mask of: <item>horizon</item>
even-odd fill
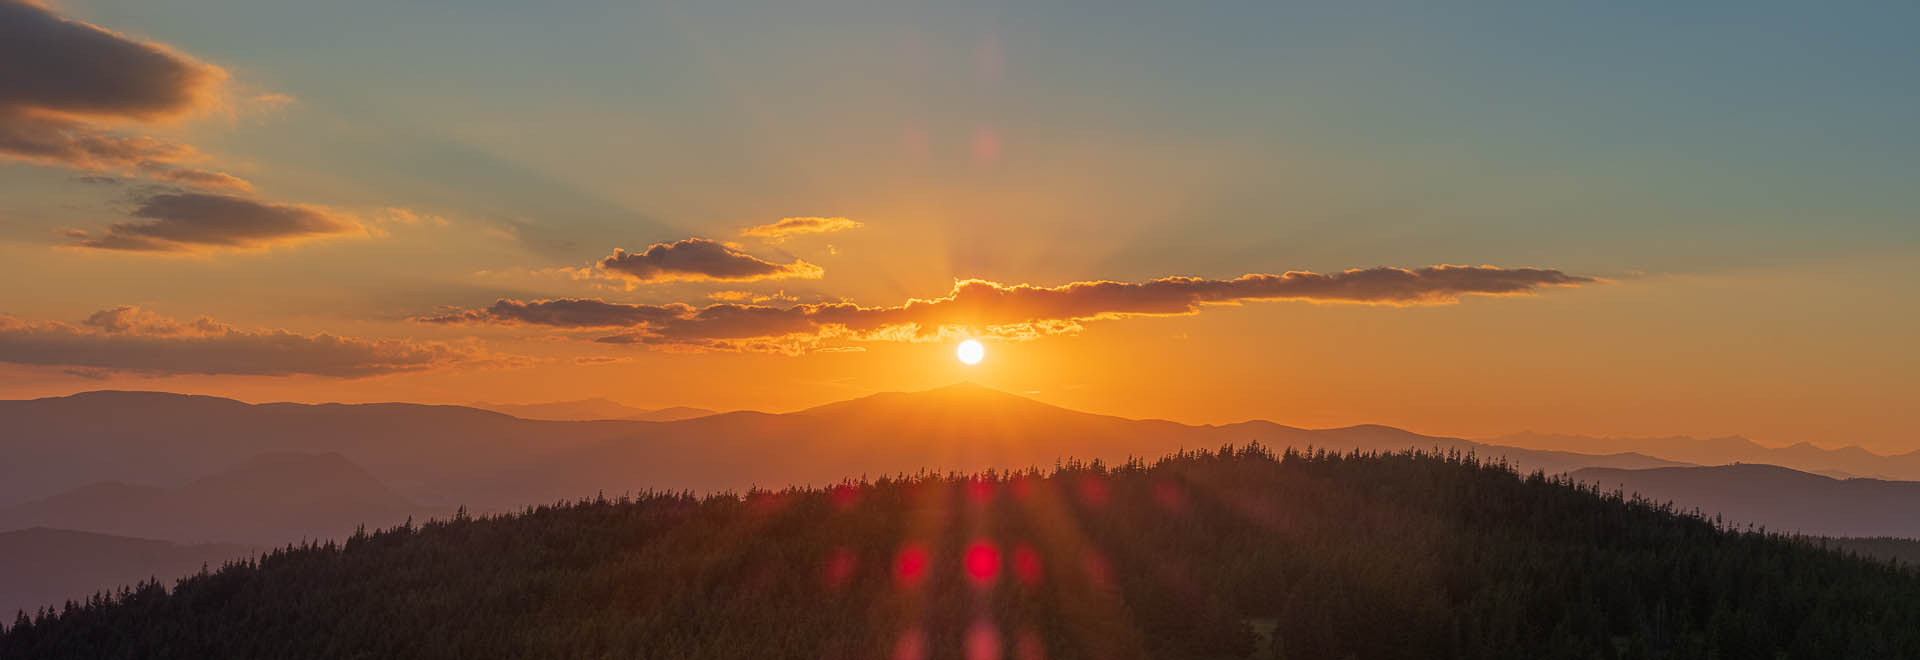
[[[1920,449],[1907,452],[1882,452],[1854,444],[1826,445],[1804,441],[1788,444],[1768,444],[1740,435],[1705,437],[1685,435],[1638,436],[1601,436],[1548,432],[1529,429],[1488,436],[1451,435],[1392,425],[1367,422],[1337,426],[1304,426],[1268,418],[1251,418],[1220,422],[1198,422],[1160,417],[1132,417],[1124,414],[1074,408],[1049,402],[1030,393],[1011,392],[963,380],[927,389],[881,391],[784,410],[726,409],[682,405],[640,406],[604,397],[555,401],[503,402],[429,402],[386,400],[349,401],[325,400],[298,401],[278,400],[253,400],[214,394],[157,390],[84,390],[67,394],[16,400],[56,399],[95,393],[161,394],[218,398],[253,405],[284,403],[307,405],[363,405],[396,404],[459,407],[519,416],[497,408],[515,408],[599,401],[604,401],[643,412],[683,409],[705,411],[703,416],[736,413],[752,413],[770,415],[786,415],[834,404],[868,399],[889,394],[926,394],[963,387],[973,387],[1065,410],[1133,421],[1166,421],[1187,426],[1216,427],[1255,422],[1266,422],[1309,431],[1323,431],[1375,427],[1407,432],[1428,437],[1458,439],[1498,445],[1504,440],[1523,439],[1528,436],[1551,437],[1568,436],[1591,440],[1616,442],[1686,440],[1703,443],[1736,439],[1764,449],[1790,449],[1803,446],[1829,452],[1859,449],[1880,457],[1920,453]],[[559,418],[522,417],[526,419],[561,421],[648,421],[590,417]],[[1564,447],[1541,447],[1530,443],[1512,446],[1592,454],[1596,452]],[[1623,450],[1611,453],[1647,454],[1644,450]],[[652,421],[668,423],[696,417]],[[1729,459],[1726,465],[1740,464],[1737,460]]]

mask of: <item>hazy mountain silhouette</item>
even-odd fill
[[[674,421],[715,414],[712,410],[682,406],[653,409],[636,408],[604,398],[590,398],[578,400],[531,404],[513,404],[475,403],[473,407],[502,413],[525,419],[563,421],[621,420],[646,421]]]
[[[1762,525],[1770,530],[1828,536],[1920,538],[1920,482],[1892,481],[1859,478],[1838,479],[1772,465],[1741,464],[1712,467],[1688,467],[1633,470],[1591,468],[1570,473],[1576,481],[1599,484],[1603,490],[1621,489],[1660,502],[1670,501],[1683,510],[1698,509],[1709,517],[1717,513],[1730,523]]]
[[[0,533],[0,612],[32,611],[40,606],[56,606],[68,599],[84,600],[91,594],[154,577],[170,584],[173,579],[197,572],[203,565],[216,570],[226,561],[243,558],[258,552],[256,548],[233,544],[181,545],[163,541],[50,528],[34,528]]]
[[[339,453],[416,504],[500,511],[560,498],[640,489],[715,489],[831,483],[850,476],[930,469],[961,470],[1047,466],[1064,457],[1109,460],[1248,442],[1341,450],[1444,449],[1508,459],[1525,469],[1558,472],[1585,467],[1660,467],[1680,464],[1633,453],[1600,456],[1501,447],[1371,425],[1313,431],[1261,421],[1198,427],[1161,420],[1134,420],[1069,410],[968,383],[913,393],[885,393],[785,414],[734,412],[668,422],[527,420],[473,408],[408,404],[248,404],[226,399],[160,393],[103,391],[56,398],[0,402],[0,425],[18,431],[0,440],[0,451],[15,459],[0,464],[0,506],[101,481],[176,487],[245,457],[273,451]]]
[[[1600,456],[1495,447],[1459,439],[1426,436],[1384,426],[1362,426],[1321,430],[1300,429],[1263,421],[1217,426],[1191,426],[1163,420],[1135,420],[1074,411],[972,384],[960,384],[922,392],[878,394],[785,414],[736,412],[643,427],[628,436],[555,454],[504,473],[479,492],[511,499],[485,502],[486,507],[580,496],[585,485],[611,493],[626,491],[766,487],[829,484],[850,476],[908,473],[924,468],[964,471],[1050,466],[1062,458],[1117,460],[1252,442],[1283,446],[1395,451],[1411,448],[1469,451],[1488,459],[1504,457],[1524,468],[1560,472],[1587,466],[1652,467],[1680,464],[1635,454]]]
[[[172,489],[112,482],[91,484],[49,497],[0,510],[0,529],[51,527],[118,535],[192,542],[217,541],[272,545],[302,539],[336,538],[350,533],[361,524],[373,529],[401,523],[410,516],[426,517],[448,511],[416,506],[337,453],[315,455],[278,453],[258,456],[232,468]]]
[[[413,501],[430,504],[455,504],[462,495],[454,486],[466,476],[520,463],[547,452],[591,444],[630,433],[648,423],[625,421],[577,422],[533,421],[466,407],[387,403],[358,405],[274,403],[254,405],[222,398],[151,392],[98,391],[60,397],[0,403],[0,457],[0,507],[94,482],[115,481],[167,487],[179,486],[248,457],[270,452],[340,453]]]
[[[1756,463],[1782,466],[1839,478],[1860,477],[1920,481],[1920,450],[1894,455],[1877,454],[1856,446],[1826,449],[1804,442],[1785,447],[1768,447],[1739,436],[1699,439],[1687,436],[1616,438],[1524,432],[1494,438],[1487,441],[1499,445],[1536,448],[1545,447],[1587,453],[1635,452],[1701,465],[1722,465],[1732,463]]]

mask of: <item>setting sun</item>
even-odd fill
[[[1116,13],[1098,2],[762,0],[340,3],[99,0],[0,0],[0,430],[0,578],[0,659],[404,657],[879,658],[893,660],[1376,658],[1920,658],[1920,304],[1920,185],[1920,0],[1869,2],[1346,2],[1139,3]]]
[[[970,365],[977,364],[983,360],[985,351],[983,345],[977,340],[968,339],[960,343],[957,349],[957,357],[962,363]]]

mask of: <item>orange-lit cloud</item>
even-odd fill
[[[190,58],[160,44],[140,41],[89,24],[60,17],[38,3],[19,0],[0,0],[0,101],[0,157],[91,171],[118,169],[184,185],[242,190],[251,186],[233,175],[178,166],[203,158],[193,147],[151,137],[122,135],[96,126],[94,122],[142,122],[162,120],[208,111],[219,105],[219,89],[228,76],[222,69]]]
[[[1226,281],[1174,276],[1142,283],[1103,281],[1077,282],[1059,286],[1009,285],[981,280],[962,280],[944,298],[908,300],[902,305],[869,307],[843,302],[779,307],[724,303],[698,308],[683,304],[650,305],[613,303],[590,298],[531,301],[502,300],[487,308],[455,311],[418,320],[441,324],[523,324],[575,329],[621,329],[625,332],[598,338],[599,342],[716,350],[753,350],[793,353],[817,350],[827,341],[917,341],[959,335],[1025,339],[1078,332],[1083,322],[1138,316],[1190,315],[1207,306],[1258,301],[1294,301],[1388,305],[1454,304],[1463,295],[1527,295],[1549,286],[1576,286],[1598,281],[1549,269],[1452,266],[1443,265],[1416,269],[1376,268],[1324,274],[1300,271],[1277,274],[1251,274]]]
[[[98,236],[81,231],[68,232],[75,246],[98,249],[155,252],[186,252],[210,248],[253,249],[347,234],[365,234],[366,228],[351,217],[321,206],[274,203],[227,195],[189,192],[167,192],[146,196],[130,215],[146,221],[115,224]]]
[[[770,243],[779,243],[793,235],[830,233],[860,228],[864,224],[844,217],[789,217],[774,223],[752,227],[742,230],[742,235],[761,238]]]
[[[790,264],[779,264],[760,259],[723,244],[704,238],[691,238],[672,243],[657,243],[640,252],[628,252],[616,249],[614,254],[598,262],[599,269],[627,281],[644,283],[673,281],[718,281],[737,282],[784,278],[820,278],[824,272],[818,266],[798,260]]]
[[[80,373],[125,372],[153,375],[210,374],[283,376],[296,375],[355,378],[464,365],[503,365],[516,363],[516,359],[492,355],[471,347],[434,342],[343,337],[325,333],[305,335],[283,330],[243,330],[205,317],[186,323],[127,306],[97,312],[77,325],[51,321],[35,322],[0,314],[0,362],[27,365],[68,367]]]

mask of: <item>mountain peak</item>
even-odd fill
[[[963,381],[927,390],[911,392],[883,392],[805,409],[795,414],[812,415],[858,411],[870,413],[883,411],[924,413],[939,410],[993,408],[1003,410],[1021,409],[1034,410],[1048,410],[1079,415],[1088,415],[967,381]]]

